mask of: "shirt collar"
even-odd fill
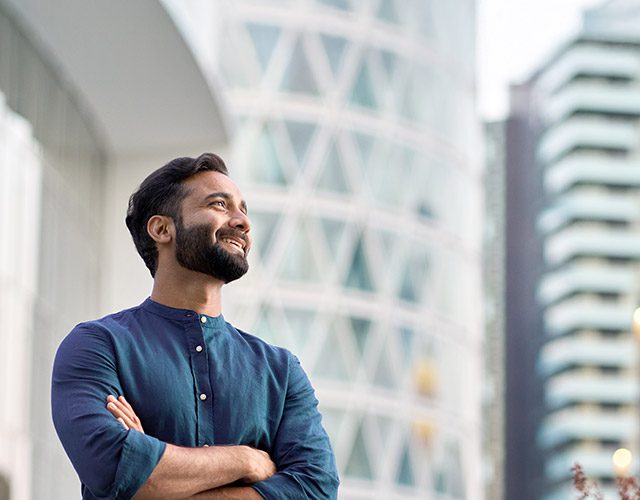
[[[158,303],[154,301],[149,297],[141,305],[142,308],[151,313],[159,315],[168,319],[186,321],[191,321],[198,320],[202,316],[206,316],[210,320],[209,324],[213,326],[221,325],[226,323],[222,314],[216,317],[201,314],[193,310],[175,308]]]

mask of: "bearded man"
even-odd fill
[[[297,358],[285,349],[273,346],[226,323],[221,313],[221,286],[244,275],[248,269],[247,257],[251,244],[247,206],[220,156],[206,153],[197,158],[177,158],[149,175],[129,200],[126,223],[138,251],[154,279],[152,295],[139,306],[76,326],[60,345],[54,362],[52,385],[52,410],[55,429],[82,483],[82,499],[173,499],[264,498],[268,499],[337,498],[338,479],[333,454],[318,411],[314,391]]]

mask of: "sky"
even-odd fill
[[[479,109],[483,119],[494,120],[504,118],[508,109],[508,85],[524,80],[528,75],[566,41],[578,32],[581,24],[581,13],[583,9],[603,4],[603,0],[478,0],[478,93]]]

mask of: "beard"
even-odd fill
[[[223,247],[221,241],[226,236],[233,236],[246,242],[246,236],[242,232],[231,229],[221,229],[216,232],[214,244],[210,226],[206,224],[185,227],[181,221],[176,221],[176,258],[179,264],[190,270],[208,275],[227,284],[243,276],[249,270],[249,265],[245,255],[230,252]]]

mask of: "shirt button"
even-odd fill
[[[205,316],[201,316],[200,319],[200,320],[202,323],[206,323],[207,322],[207,318]]]
[[[201,345],[197,345],[199,346],[196,346],[195,350],[198,352],[202,352],[203,348]]]
[[[199,395],[200,399],[200,400],[205,401],[207,399],[207,395],[203,393]]]

